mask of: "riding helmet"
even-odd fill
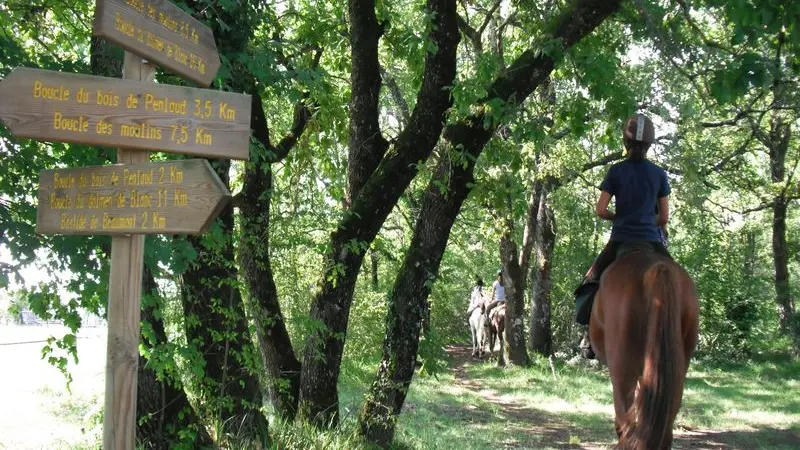
[[[654,126],[650,118],[642,114],[633,114],[626,122],[623,134],[626,140],[651,144],[655,141],[655,133]]]

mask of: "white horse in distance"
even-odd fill
[[[472,356],[483,357],[485,342],[485,330],[486,316],[484,313],[484,300],[482,286],[474,287],[470,297],[470,301],[468,309],[469,322],[472,338]]]

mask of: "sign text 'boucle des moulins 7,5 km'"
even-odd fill
[[[231,198],[230,193],[206,160],[193,159],[133,165],[114,165],[48,170],[40,173],[36,231],[40,234],[56,233],[61,234],[199,234],[205,230]]]
[[[0,118],[15,136],[31,138],[42,141],[54,141],[154,151],[160,150],[169,152],[215,158],[248,159],[249,153],[251,99],[248,95],[219,91],[160,84],[146,84],[119,79],[57,72],[18,67],[0,82]]]

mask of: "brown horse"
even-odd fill
[[[672,426],[680,408],[687,369],[698,340],[698,302],[694,282],[683,268],[670,259],[650,251],[635,250],[621,256],[604,273],[593,307],[590,323],[590,335],[592,346],[600,362],[608,365],[612,383],[619,448],[626,450],[657,450],[670,448],[672,440]]]
[[[491,313],[491,317],[486,319],[486,325],[488,329],[489,340],[488,338],[490,352],[493,357],[494,355],[495,339],[499,339],[500,349],[498,360],[498,366],[505,366],[505,354],[504,339],[506,308],[504,303],[495,307]]]

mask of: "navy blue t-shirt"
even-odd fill
[[[612,230],[611,240],[623,242],[637,240],[660,242],[660,237],[656,214],[658,199],[669,195],[671,190],[665,170],[646,160],[634,161],[629,159],[612,165],[600,186],[601,190],[609,193],[615,198],[616,210]]]

